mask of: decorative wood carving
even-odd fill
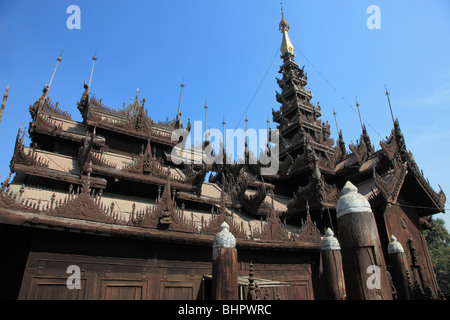
[[[280,220],[279,216],[280,216],[279,212],[275,210],[272,196],[272,203],[269,215],[267,216],[265,225],[262,229],[261,232],[253,235],[254,238],[258,238],[262,240],[273,241],[280,241],[282,242],[287,241],[291,241],[290,236],[285,227]]]
[[[49,98],[45,98],[44,104],[41,110],[42,113],[50,116],[56,116],[56,117],[68,120],[72,120],[71,115],[66,111],[61,110],[58,106],[58,102],[57,101],[55,106],[52,102],[51,102]]]
[[[228,214],[226,209],[225,194],[224,190],[222,188],[221,195],[221,203],[218,214],[212,214],[210,221],[203,226],[201,230],[201,234],[216,235],[220,230],[220,226],[225,220],[230,227],[229,231],[237,238],[241,238],[248,239],[247,235],[244,230],[242,225],[238,227],[235,223],[233,218],[231,214]]]
[[[184,217],[184,210],[180,210],[176,207],[175,196],[176,192],[174,189],[171,195],[170,175],[166,174],[167,180],[163,194],[158,196],[157,204],[153,207],[149,207],[144,211],[135,213],[134,210],[131,214],[130,221],[136,226],[141,226],[145,228],[155,228],[172,231],[198,233],[198,229],[192,221]]]
[[[83,144],[79,149],[78,154],[78,156],[80,167],[83,167],[85,163],[89,160],[93,161],[91,160],[93,159],[88,159],[89,156],[92,150],[93,143],[95,138],[96,130],[95,126],[93,132],[93,133],[88,136],[88,132],[86,132],[86,133]],[[99,162],[97,161],[96,165]],[[96,160],[98,159],[94,159],[94,161]]]
[[[186,177],[185,179],[186,183],[188,183],[192,184],[192,191],[198,196],[200,196],[202,192],[202,186],[206,176],[208,169],[207,165],[205,164],[202,165],[202,169],[196,171],[192,163],[191,165],[185,165],[184,172],[184,173]]]
[[[382,191],[385,198],[395,201],[404,178],[407,169],[413,174],[415,178],[425,191],[429,195],[440,211],[444,212],[446,197],[442,189],[437,193],[430,185],[417,165],[413,156],[406,148],[405,140],[400,128],[398,120],[394,120],[394,128],[388,138],[384,141],[380,141],[380,145],[388,158],[394,166],[394,176],[391,177],[389,183],[387,180],[383,185],[383,180],[378,176],[376,180],[380,185],[379,187]],[[374,175],[376,174],[374,170]]]
[[[309,209],[309,205],[307,201],[306,208],[306,220],[302,220],[302,226],[298,235],[295,239],[299,241],[316,242],[322,241],[321,240],[321,236],[320,232],[317,227],[316,223],[312,221]]]
[[[126,166],[122,171],[152,176],[156,178],[166,179],[167,173],[170,168],[166,168],[162,165],[157,160],[152,153],[150,144],[150,140],[147,141],[147,146],[144,153],[142,153],[135,158],[133,160],[131,164]],[[171,175],[171,179],[180,183],[185,183],[185,179],[179,179]]]
[[[261,184],[256,193],[250,196],[243,194],[240,199],[240,201],[245,210],[251,215],[253,215],[257,214],[258,210],[265,199],[267,195],[267,190],[265,184]]]
[[[405,178],[407,173],[407,167],[406,163],[401,163],[401,158],[396,156],[395,156],[393,161],[394,167],[392,171],[386,178],[382,178],[381,176],[377,174],[375,167],[373,168],[374,182],[377,187],[381,192],[386,200],[390,203],[396,203],[399,194]]]
[[[45,167],[46,169],[48,166],[48,161],[44,160],[40,157],[39,157],[34,148],[31,149],[31,153],[26,153],[24,150],[23,139],[24,141],[25,130],[21,136],[22,125],[19,129],[16,139],[14,153],[10,165],[11,171],[13,171],[15,165],[18,164],[29,166]]]
[[[370,139],[364,126],[363,128],[363,132],[361,136],[361,138],[359,142],[357,140],[357,145],[350,143],[349,147],[355,156],[359,164],[361,165],[374,153],[374,149],[370,141]]]
[[[313,163],[314,169],[310,175],[309,181],[307,185],[303,186],[299,186],[297,190],[293,195],[293,197],[287,206],[288,210],[288,213],[296,212],[304,209],[307,200],[310,203],[317,204],[323,207],[336,204],[338,199],[338,190],[336,185],[327,183],[324,178],[319,169],[317,158]]]
[[[71,189],[68,196],[63,201],[56,204],[52,201],[49,208],[43,211],[43,213],[56,216],[100,222],[109,223],[114,223],[117,219],[113,213],[113,208],[107,209],[103,206],[100,200],[97,200],[91,196],[90,181],[91,167],[89,166],[87,173],[87,177],[82,185],[81,192],[74,196]]]

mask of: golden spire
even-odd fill
[[[283,55],[287,53],[288,52],[292,54],[294,54],[294,48],[290,40],[288,33],[290,28],[289,24],[286,19],[285,21],[283,10],[282,1],[281,4],[282,19],[279,25],[279,29],[282,34],[283,34],[283,38],[280,50]]]

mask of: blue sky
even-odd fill
[[[188,0],[150,1],[49,1],[8,1],[0,0],[0,92],[10,85],[9,97],[0,127],[0,181],[9,174],[9,165],[18,128],[22,122],[27,128],[31,119],[27,108],[41,95],[44,84],[49,83],[58,55],[64,50],[62,58],[49,93],[50,99],[72,115],[73,120],[82,120],[76,106],[83,92],[83,82],[89,80],[94,52],[98,52],[91,89],[108,106],[118,108],[131,100],[138,87],[153,120],[173,119],[177,111],[181,81],[186,81],[182,99],[183,121],[203,120],[205,99],[208,104],[208,125],[221,129],[224,116],[227,128],[246,127],[242,119],[248,107],[249,128],[266,128],[266,118],[280,106],[275,99],[275,91],[279,89],[275,81],[281,62],[279,51],[281,36],[278,27],[281,17],[279,0],[213,1]],[[290,23],[290,37],[296,50],[296,60],[308,73],[308,84],[314,96],[313,103],[320,102],[323,114],[322,119],[332,125],[332,138],[337,137],[333,113],[334,106],[347,145],[358,140],[361,133],[358,116],[354,107],[356,96],[361,106],[361,112],[375,149],[379,149],[379,141],[389,135],[392,127],[384,86],[388,87],[395,116],[399,119],[407,146],[435,190],[439,190],[438,183],[450,198],[450,69],[450,2],[446,0],[420,1],[341,0],[303,1],[285,0],[283,4],[285,17]],[[68,30],[66,22],[70,15],[65,10],[73,4],[81,8],[81,30]],[[365,24],[370,15],[366,11],[370,5],[379,5],[381,16],[381,29],[369,30]],[[450,228],[449,214],[439,215]]]

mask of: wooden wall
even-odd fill
[[[409,267],[409,271],[413,285],[416,280],[421,287],[424,291],[428,285],[434,297],[438,297],[438,289],[434,274],[433,269],[426,242],[422,230],[418,213],[416,208],[408,207],[407,205],[413,206],[414,204],[409,202],[405,199],[400,199],[400,203],[405,204],[405,206],[387,205],[385,209],[384,216],[386,229],[386,233],[389,237],[393,234],[402,245],[405,251]]]
[[[209,299],[210,289],[203,277],[212,273],[212,248],[208,246],[196,246],[184,244],[174,244],[126,238],[101,236],[59,231],[36,229],[33,233],[29,254],[18,299],[93,299],[97,300],[110,299],[156,300],[160,299],[172,300]],[[317,273],[319,253],[308,251],[299,252],[295,251],[238,250],[238,267],[240,275],[248,277],[250,261],[253,261],[255,277],[281,281],[289,281],[292,285],[288,287],[268,288],[270,299],[274,299],[278,296],[282,299],[314,299],[314,278],[313,273]],[[66,271],[70,265],[79,266],[81,271],[81,290],[69,290],[65,284],[71,274]],[[262,290],[262,300],[266,290]]]

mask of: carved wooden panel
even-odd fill
[[[82,300],[85,298],[86,284],[86,278],[81,278],[81,290],[71,289],[73,290],[68,289],[66,282],[68,277],[49,277],[33,276],[31,280],[29,291],[27,292],[26,299],[37,300]]]
[[[104,280],[102,282],[101,300],[146,300],[146,282],[142,281],[138,281],[123,279],[110,279]]]
[[[26,265],[18,299],[64,299],[123,300],[130,299],[134,300],[159,299],[170,300],[181,299],[185,300],[210,298],[202,285],[204,276],[212,274],[212,252],[211,247],[177,244],[153,241],[139,241],[125,238],[113,237],[109,238],[90,235],[41,230],[36,230],[32,242]],[[285,251],[274,250],[262,252],[244,249],[238,252],[240,276],[248,276],[248,261],[257,261],[255,268],[255,277],[271,280],[291,282],[292,286],[301,286],[283,293],[282,299],[313,299],[312,260],[311,253],[301,252],[286,255]],[[72,274],[67,271],[72,264],[80,267],[81,290],[67,288],[66,282]]]
[[[197,291],[195,287],[197,287],[194,282],[174,281],[161,281],[161,295],[160,299],[165,300],[195,300]]]

